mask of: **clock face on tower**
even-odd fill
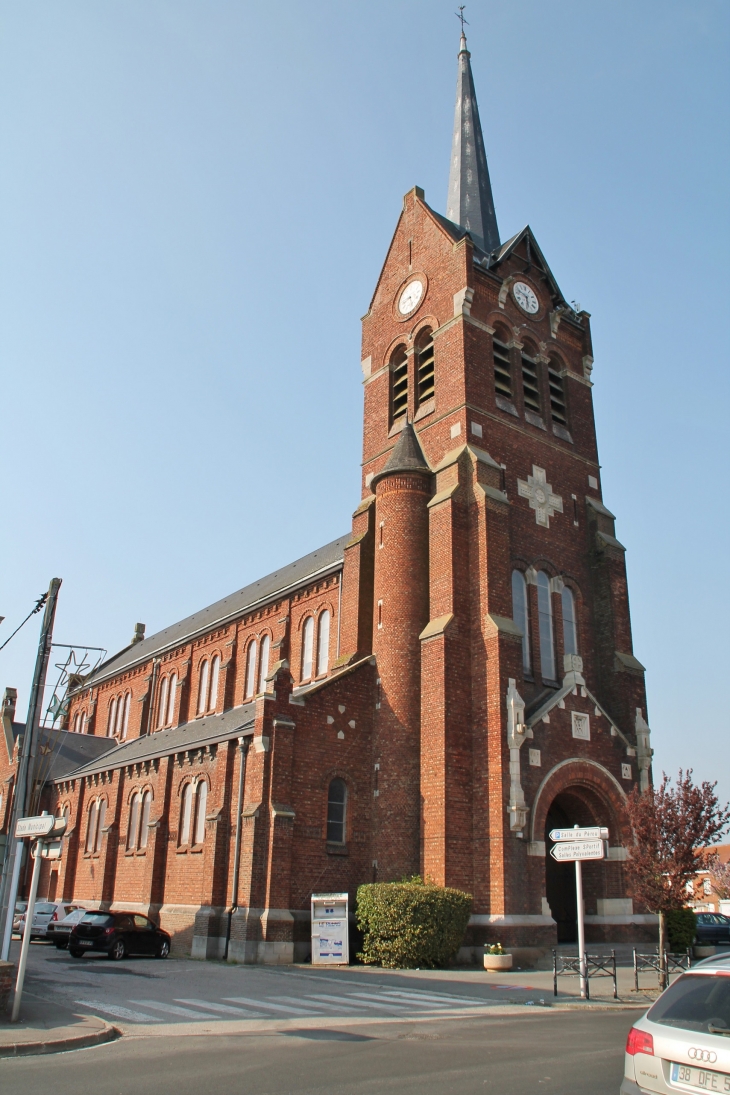
[[[514,283],[512,291],[515,300],[519,307],[526,313],[532,315],[536,314],[539,309],[539,302],[536,295],[529,285],[520,281]]]
[[[424,289],[423,284],[420,280],[412,280],[405,288],[401,294],[398,303],[398,310],[402,316],[408,315],[415,310],[422,298]]]

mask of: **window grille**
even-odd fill
[[[511,362],[509,348],[501,341],[494,337],[493,345],[494,379],[496,395],[500,396],[510,401],[513,399]]]
[[[512,573],[512,588],[513,620],[522,632],[522,646],[523,668],[526,673],[530,671],[529,613],[528,608],[527,588],[524,573],[515,569]]]
[[[563,426],[567,426],[566,406],[563,379],[556,367],[550,365],[548,372],[551,413],[553,421]]]
[[[408,405],[408,362],[405,347],[401,346],[394,351],[391,360],[391,419],[393,423],[407,413]]]
[[[552,602],[549,577],[545,572],[539,571],[537,577],[541,672],[543,678],[552,681],[556,679],[552,610]]]
[[[539,415],[541,414],[541,404],[537,368],[537,363],[531,358],[524,354],[521,359],[522,363],[523,391],[525,409]]]
[[[417,403],[419,407],[434,397],[435,389],[435,364],[433,335],[430,328],[426,328],[419,335],[417,347]]]
[[[328,796],[327,825],[327,842],[331,843],[344,844],[346,835],[346,815],[347,789],[344,780],[337,778],[330,781]]]
[[[318,622],[317,661],[317,676],[327,674],[329,663],[330,614],[327,609],[320,614]]]

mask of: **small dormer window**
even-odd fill
[[[417,370],[417,402],[419,407],[434,397],[435,389],[435,371],[433,334],[431,328],[425,328],[418,336],[416,348]]]
[[[496,395],[501,397],[511,402],[513,398],[510,352],[505,343],[495,336],[493,343],[494,381]]]
[[[537,415],[541,415],[541,402],[537,366],[537,362],[530,356],[523,352],[521,359],[522,367],[524,409]]]
[[[405,347],[401,345],[395,349],[391,357],[390,367],[391,375],[391,422],[395,422],[407,413],[408,405],[408,362]]]

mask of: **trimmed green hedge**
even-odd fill
[[[358,956],[364,963],[381,965],[388,968],[432,968],[446,966],[456,955],[465,933],[472,907],[472,897],[464,892],[425,883],[418,877],[396,883],[378,883],[361,885],[357,892],[357,923],[364,936],[362,952]]]
[[[670,952],[683,953],[692,945],[696,932],[695,914],[691,908],[681,908],[668,911],[666,915],[666,927]]]

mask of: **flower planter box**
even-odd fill
[[[695,945],[693,949],[694,957],[699,960],[704,958],[711,957],[716,954],[717,948],[713,945]]]
[[[485,952],[483,957],[484,965],[484,969],[492,971],[503,971],[512,969],[513,959],[512,954],[492,954]]]

